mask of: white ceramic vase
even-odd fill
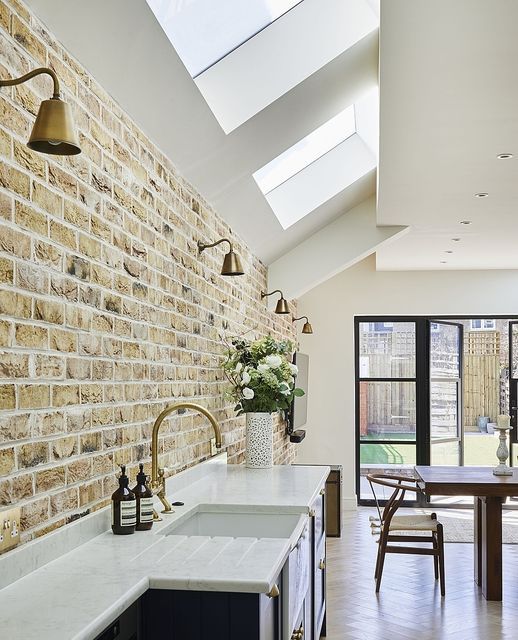
[[[246,467],[260,469],[271,468],[273,465],[273,417],[271,413],[246,413]]]

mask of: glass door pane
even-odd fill
[[[388,470],[401,473],[411,473],[416,461],[416,322],[398,322],[389,318],[381,318],[371,322],[358,322],[357,369],[358,373],[356,389],[357,399],[357,422],[359,445],[359,496],[361,500],[373,500],[371,489],[365,477],[369,472]]]
[[[518,386],[518,321],[511,321],[509,325],[509,414],[511,417],[511,425],[513,428],[510,432],[510,438],[511,450],[510,454],[511,466],[518,466]]]
[[[429,322],[430,363],[430,458],[431,464],[442,465],[462,465],[462,449],[461,390],[462,353],[463,328],[461,324],[442,322]]]

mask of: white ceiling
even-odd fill
[[[380,46],[380,147],[378,201],[378,224],[411,225],[405,235],[377,251],[377,268],[390,270],[447,269],[505,269],[518,267],[518,4],[515,0],[391,0],[381,5]],[[496,155],[506,152],[515,153],[513,160],[499,160]],[[488,198],[475,199],[476,192],[488,192]],[[470,225],[459,224],[463,220],[473,221]],[[452,242],[453,237],[461,237],[461,242]]]
[[[286,230],[282,228],[252,176],[254,172],[351,104],[359,101],[378,81],[378,30],[371,31],[342,53],[330,55],[325,63],[241,125],[225,134],[146,2],[91,0],[27,0],[28,4],[49,28],[173,161],[181,172],[206,198],[233,228],[266,263],[270,263],[375,192],[375,170],[370,171],[347,189],[343,190]],[[359,0],[327,0],[326,8],[337,2],[354,6]],[[347,28],[344,32],[344,49],[350,45],[351,36]],[[273,24],[278,24],[299,9],[298,5]],[[369,6],[376,11],[376,0],[360,0]],[[237,91],[234,100],[239,103],[240,95]]]

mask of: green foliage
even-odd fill
[[[304,396],[304,390],[295,387],[295,378],[298,372],[297,367],[290,362],[290,356],[293,349],[292,343],[287,340],[277,341],[270,336],[254,341],[249,341],[242,338],[233,338],[226,354],[226,358],[223,364],[223,369],[231,385],[231,395],[236,403],[235,409],[239,415],[243,413],[254,412],[265,412],[269,413],[288,410],[294,397]]]

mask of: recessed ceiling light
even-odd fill
[[[461,238],[457,237],[453,238],[452,237],[452,241],[456,242],[460,242],[461,240]]]
[[[511,153],[502,153],[497,156],[498,159],[509,159],[513,158],[513,154]]]
[[[460,224],[465,225],[470,225],[471,223],[471,221],[467,220],[464,220],[460,221]]]
[[[483,198],[488,197],[489,194],[486,192],[479,192],[474,194],[474,197],[479,198]]]

